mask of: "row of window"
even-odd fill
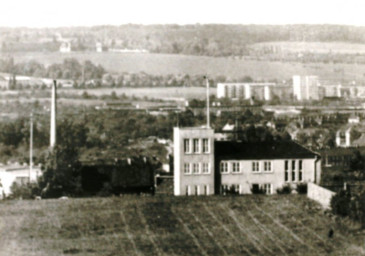
[[[237,173],[241,172],[241,169],[240,162],[228,162],[222,161],[220,164],[220,172],[223,173],[228,173],[232,172],[233,173]],[[251,171],[254,172],[259,172],[262,170],[261,169],[265,172],[271,172],[273,171],[272,167],[272,163],[269,161],[264,161],[261,167],[259,161],[255,161],[253,162],[252,163],[252,167]]]
[[[185,194],[188,195],[209,195],[209,185],[203,184],[205,185],[187,185],[185,188]]]
[[[296,160],[291,160],[291,170],[296,170]],[[285,160],[285,169],[286,171],[289,170],[289,160]],[[298,163],[298,169],[301,170],[302,170],[302,160],[299,160]]]
[[[289,177],[289,172],[290,174],[289,170],[285,170],[285,182],[294,181],[296,181],[296,177],[298,176],[298,181],[303,181],[303,174],[302,170],[300,170],[298,171],[298,175],[295,174],[297,174],[295,170],[292,170],[291,173],[291,177]],[[288,179],[291,178],[291,180]]]
[[[208,163],[184,163],[184,174],[199,174],[201,173],[205,174],[209,174],[210,172],[210,164]]]
[[[184,153],[188,153],[186,154],[193,153],[209,153],[210,151],[209,144],[209,140],[210,139],[206,138],[201,139],[195,138],[191,139],[184,139]]]
[[[229,184],[231,185],[226,184],[222,184],[220,188],[221,195],[222,193],[223,195],[230,194],[242,194],[242,191],[241,184]],[[259,193],[272,194],[273,192],[273,187],[271,183],[266,183],[264,184],[252,184],[251,189],[252,193]]]
[[[272,162],[270,161],[266,161],[262,162],[258,161],[253,161],[251,165],[251,171],[254,172],[262,172],[260,171],[267,172],[272,172],[273,170]],[[223,173],[228,173],[232,172],[233,173],[237,173],[241,172],[240,166],[240,162],[228,162],[222,161],[220,164],[220,172]],[[291,169],[292,171],[296,170],[296,160],[291,160]],[[298,160],[298,169],[301,173],[303,166],[302,160]],[[289,171],[289,160],[285,160],[285,171]]]

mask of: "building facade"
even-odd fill
[[[279,189],[287,185],[295,188],[297,184],[310,182],[319,183],[321,170],[320,156],[292,141],[281,141],[250,143],[233,141],[214,141],[214,130],[203,128],[174,128],[174,195],[201,195],[224,194],[228,193],[247,194],[254,193],[257,191],[262,191],[267,194],[274,194]]]
[[[317,76],[300,76],[297,75],[293,76],[293,92],[294,98],[300,101],[303,100],[318,100],[320,99],[319,88],[319,80]]]
[[[217,98],[243,99],[249,99],[254,98],[260,100],[265,100],[267,101],[271,99],[271,94],[272,87],[274,87],[276,83],[217,83]]]
[[[194,128],[174,128],[174,195],[211,195],[215,193],[214,188],[214,129],[206,128],[192,127]]]

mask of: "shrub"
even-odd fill
[[[330,205],[331,205],[332,212],[335,214],[345,217],[350,215],[351,207],[351,196],[350,192],[342,190],[340,192],[334,195],[331,199]]]
[[[298,185],[297,183],[297,187],[296,189],[299,194],[307,194],[307,183],[299,183]]]
[[[40,194],[40,190],[38,185],[37,183],[33,183],[19,184],[15,182],[14,182],[11,187],[11,195],[8,197],[13,198],[32,199],[36,196]]]
[[[285,185],[281,188],[278,188],[277,191],[278,194],[290,194],[292,190],[291,186],[288,184],[289,185]]]
[[[226,193],[232,195],[238,195],[239,193],[239,191],[237,191],[235,186],[233,185],[232,185],[227,189]]]
[[[252,194],[265,194],[265,190],[263,188],[256,186],[252,186],[251,189]]]

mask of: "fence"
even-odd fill
[[[317,185],[313,183],[308,183],[308,186],[307,197],[318,202],[319,203],[325,208],[330,208],[330,203],[332,196],[336,194],[336,193],[327,189]]]

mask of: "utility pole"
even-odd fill
[[[33,164],[33,113],[31,113],[30,116],[30,146],[29,159],[30,157],[29,162],[29,184],[31,180],[31,176]]]

